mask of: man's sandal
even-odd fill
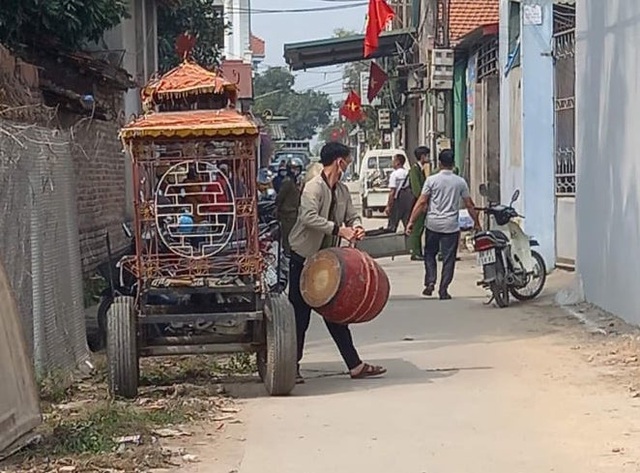
[[[386,369],[380,366],[375,366],[365,363],[359,372],[355,374],[350,375],[352,379],[362,379],[380,376],[386,373],[387,371]]]

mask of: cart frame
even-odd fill
[[[270,255],[260,240],[257,206],[256,155],[259,130],[253,120],[235,109],[236,85],[186,59],[179,67],[144,88],[143,97],[147,114],[135,119],[121,130],[123,145],[130,158],[133,181],[135,254],[121,259],[119,267],[135,276],[135,288],[117,292],[107,312],[107,351],[109,367],[109,386],[113,395],[130,398],[137,396],[140,357],[203,354],[256,353],[260,375],[269,395],[287,395],[294,388],[297,369],[295,318],[285,294],[269,292],[265,269]]]

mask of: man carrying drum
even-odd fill
[[[351,163],[349,148],[341,143],[332,142],[327,144],[321,149],[320,160],[323,168],[321,173],[307,182],[302,191],[300,207],[297,220],[290,234],[289,241],[291,247],[289,299],[295,310],[298,350],[298,383],[303,382],[299,369],[299,364],[303,356],[305,337],[310,322],[311,308],[304,300],[300,288],[300,280],[306,259],[325,248],[338,246],[341,238],[350,242],[364,238],[364,232],[361,220],[353,205],[349,189],[341,180],[343,174]],[[362,362],[353,343],[351,332],[347,325],[338,324],[325,320],[326,325],[350,373],[351,378],[357,379],[378,376],[385,373],[387,369]]]

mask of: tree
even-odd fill
[[[89,42],[99,42],[105,32],[119,24],[123,18],[128,17],[127,0],[4,0],[0,13],[0,42],[15,50],[25,46],[30,47],[49,45],[64,50],[79,50]]]
[[[191,55],[194,60],[204,67],[211,69],[219,65],[224,45],[224,38],[225,32],[229,26],[224,24],[223,9],[218,0],[182,0],[178,6],[158,6],[158,39],[159,61],[161,72],[165,72],[179,64],[181,60],[176,51],[176,40],[182,33],[188,33],[196,37],[197,41]]]
[[[257,114],[261,114],[268,110],[276,116],[285,116],[289,118],[286,130],[287,138],[303,140],[310,139],[316,134],[318,129],[329,123],[333,105],[327,94],[313,90],[298,92],[293,89],[295,78],[289,71],[282,67],[270,67],[264,72],[256,76],[254,83],[254,91],[255,99],[254,110]]]

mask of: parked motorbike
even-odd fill
[[[520,195],[520,191],[516,189],[508,206],[494,203],[489,203],[488,207],[475,209],[485,212],[490,223],[489,230],[476,233],[473,237],[474,245],[478,263],[483,269],[483,279],[477,284],[490,290],[492,296],[488,303],[494,300],[500,308],[508,307],[509,303],[509,295],[520,301],[532,300],[540,294],[544,287],[546,280],[546,269],[544,260],[540,254],[531,248],[540,245],[535,239],[525,234],[518,221],[522,216],[514,209],[513,205]],[[482,184],[480,188],[480,194],[487,197],[488,193],[486,185]]]
[[[137,293],[137,279],[133,274],[126,270],[122,263],[122,259],[135,254],[135,241],[131,227],[126,223],[122,223],[122,229],[130,244],[123,250],[116,254],[112,253],[109,234],[105,237],[108,259],[97,267],[98,274],[107,282],[107,287],[100,293],[100,302],[97,309],[96,318],[97,332],[87,334],[87,341],[90,349],[95,352],[104,349],[106,345],[106,322],[107,313],[115,297],[124,295],[135,297]],[[149,303],[171,305],[179,302],[167,295],[154,295],[150,297]]]

